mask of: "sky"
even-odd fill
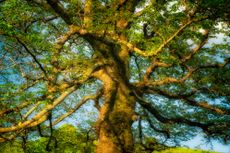
[[[201,135],[198,135],[192,139],[186,142],[182,143],[183,144],[186,146],[188,146],[190,148],[197,148],[205,150],[210,150],[219,152],[224,153],[230,153],[230,142],[229,144],[225,144],[225,145],[215,140],[211,140],[211,143],[206,143],[203,137],[205,135],[199,134]]]

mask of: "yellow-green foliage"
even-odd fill
[[[180,148],[169,148],[171,149],[167,149],[162,151],[155,151],[152,153],[216,153],[218,152],[209,151],[194,149]]]
[[[0,153],[23,153],[23,150],[21,146],[21,143],[20,143],[16,141],[12,142],[4,143],[0,143]]]
[[[55,146],[55,142],[53,139],[50,143],[49,148],[50,152],[49,150],[48,152],[46,148],[49,140],[49,137],[42,137],[36,140],[28,140],[26,146],[26,151],[23,151],[22,144],[21,140],[17,140],[10,142],[8,142],[0,143],[0,153],[52,153],[91,153],[95,152],[93,151],[95,147],[95,138],[92,133],[88,133],[92,135],[87,136],[87,133],[81,129],[77,129],[72,125],[66,124],[55,130],[54,131],[53,135],[57,141],[57,146]]]

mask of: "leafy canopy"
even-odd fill
[[[49,139],[66,139],[59,145],[67,147],[76,141],[68,143],[65,136],[72,137],[74,132],[64,134],[60,137],[54,136],[57,131],[53,131],[53,127],[64,120],[80,126],[84,129],[94,129],[98,136],[104,120],[109,119],[113,125],[128,128],[132,126],[132,131],[135,142],[148,149],[150,145],[146,138],[155,138],[159,144],[174,145],[180,145],[180,142],[191,138],[202,131],[206,138],[213,138],[228,142],[230,138],[230,68],[229,61],[230,56],[229,19],[229,0],[144,0],[140,1],[128,0],[84,0],[0,0],[0,142],[19,138],[25,143],[28,138],[30,144],[34,138],[43,137],[43,131],[49,134]],[[40,138],[33,145],[50,140]],[[118,143],[121,138],[115,138],[111,140]],[[92,149],[92,145],[87,149]],[[75,127],[67,127],[71,129]]]

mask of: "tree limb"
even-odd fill
[[[79,109],[80,109],[82,105],[84,105],[87,101],[92,99],[93,100],[97,99],[100,95],[101,97],[102,92],[101,91],[97,91],[99,92],[94,95],[89,95],[82,98],[82,100],[75,105],[74,108],[70,109],[66,114],[64,114],[54,121],[52,123],[53,126],[57,124],[63,120],[67,117],[71,115]]]
[[[42,71],[46,77],[48,77],[47,73],[43,66],[41,64],[37,59],[36,57],[29,49],[26,45],[26,44],[21,41],[16,35],[15,38],[18,42],[19,43],[21,44],[26,51],[33,59],[37,64]]]
[[[208,133],[209,131],[209,127],[214,125],[214,123],[203,123],[187,120],[189,119],[182,118],[176,117],[178,118],[168,118],[161,115],[156,108],[154,108],[151,104],[147,102],[143,99],[140,97],[134,92],[135,95],[137,99],[139,104],[144,108],[150,112],[157,120],[163,123],[172,124],[185,124],[191,126],[193,126],[201,128],[204,132]]]
[[[184,100],[184,102],[192,106],[197,106],[201,108],[205,109],[220,115],[230,115],[230,111],[226,109],[216,107],[211,105],[207,102],[204,101],[200,102],[196,102],[196,101],[189,98],[190,96],[194,94],[194,93],[187,95],[173,94],[166,92],[168,91],[164,91],[162,90],[158,89],[152,92],[157,93],[171,99],[180,99]]]
[[[47,113],[63,101],[69,95],[77,89],[77,87],[76,86],[72,86],[60,95],[53,103],[46,106],[43,110],[38,113],[31,119],[18,124],[14,126],[8,127],[0,127],[0,133],[3,133],[16,131],[24,128],[31,127],[35,126],[43,122],[47,119]]]
[[[68,25],[71,25],[72,24],[71,17],[64,8],[59,1],[60,0],[46,0],[50,7],[54,9],[53,10],[65,21]]]

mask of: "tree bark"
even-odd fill
[[[114,80],[110,79],[105,82],[104,81],[105,89],[105,101],[103,106],[101,107],[99,119],[98,118],[97,124],[98,134],[99,140],[96,151],[98,153],[122,153],[120,152],[132,153],[133,151],[133,145],[134,145],[132,132],[131,127],[133,122],[134,110],[134,98],[129,95],[130,94],[130,90],[123,84],[119,82],[120,83],[111,82],[109,82]]]
[[[103,97],[104,102],[100,109],[99,118],[95,126],[97,130],[98,134],[98,142],[96,150],[97,153],[133,153],[134,142],[131,128],[135,114],[134,110],[135,106],[135,99],[132,95],[131,88],[128,83],[127,80],[126,68],[125,64],[124,64],[122,69],[120,69],[121,63],[128,63],[121,60],[120,54],[125,55],[121,52],[125,50],[123,48],[119,48],[119,50],[108,51],[105,46],[101,45],[101,47],[97,44],[97,50],[104,51],[103,56],[107,54],[105,59],[110,61],[109,64],[102,69],[94,73],[94,76],[102,81],[104,86],[104,93]]]

